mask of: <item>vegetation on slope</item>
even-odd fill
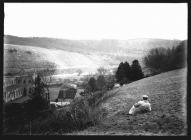
[[[149,67],[150,68],[159,73],[162,72],[164,72],[176,69],[185,67],[186,65],[186,58],[187,42],[185,41],[183,41],[178,44],[179,45],[172,47],[174,48],[155,48],[150,50],[148,54],[144,57],[144,62],[145,66]]]

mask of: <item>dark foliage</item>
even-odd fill
[[[125,76],[126,78],[130,78],[131,72],[131,68],[128,62],[125,62],[123,66],[123,68],[125,72]]]
[[[131,72],[130,79],[134,81],[137,80],[142,79],[144,75],[143,74],[141,67],[138,61],[139,60],[134,60],[132,63],[131,68]]]
[[[113,75],[108,75],[106,78],[106,88],[109,90],[113,88],[115,84],[116,80],[115,81],[115,76]]]
[[[115,77],[116,75],[116,82],[121,83],[119,84],[123,84],[122,81],[125,76],[125,71],[123,66],[124,64],[122,61],[119,65],[118,69],[117,69],[116,73]]]
[[[13,48],[14,49],[9,49],[8,52],[11,53],[17,53],[17,49]]]
[[[106,86],[106,81],[103,75],[101,75],[97,78],[96,83],[98,90],[103,90]]]
[[[187,45],[186,41],[182,41],[179,45],[175,46],[172,48],[155,48],[150,50],[147,56],[144,57],[144,62],[145,66],[146,66],[154,70],[154,71],[158,71],[160,74],[160,72],[164,72],[176,69],[185,67],[186,65],[186,53],[185,53]]]
[[[97,88],[96,81],[94,77],[91,77],[88,82],[88,91],[93,92],[97,90]]]
[[[121,85],[126,84],[132,81],[138,80],[144,77],[141,67],[138,61],[139,60],[134,60],[132,63],[131,67],[128,62],[123,63],[123,62],[120,63],[115,76],[116,77],[116,81]]]
[[[44,84],[41,80],[40,76],[38,74],[37,77],[35,79],[35,89],[33,95],[34,96],[43,96],[43,95],[45,92],[44,88]]]

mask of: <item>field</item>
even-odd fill
[[[134,82],[114,90],[108,92],[107,94],[113,93],[112,96],[101,103],[101,107],[105,109],[105,113],[106,115],[102,121],[98,125],[89,128],[83,131],[71,133],[69,135],[123,135],[186,135],[187,124],[186,121],[186,77],[187,69],[179,69],[150,77]],[[147,94],[149,96],[149,100],[152,106],[152,112],[145,114],[140,114],[133,116],[128,115],[128,112],[132,105],[139,100],[140,100],[143,94]]]

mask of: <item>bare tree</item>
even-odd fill
[[[56,69],[55,68],[51,69],[48,69],[48,68],[40,72],[40,74],[39,74],[44,85],[44,87],[47,92],[47,93],[46,97],[49,102],[50,100],[50,94],[49,89],[50,85],[53,80],[53,76],[55,73]]]
[[[107,69],[106,69],[103,67],[99,67],[97,70],[99,75],[105,75],[107,73]]]
[[[79,77],[82,73],[82,70],[80,69],[77,70],[78,75]]]

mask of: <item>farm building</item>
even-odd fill
[[[32,76],[24,75],[21,76],[19,75],[15,76],[4,76],[3,89],[3,98],[5,103],[12,102],[17,99],[25,97],[30,96],[31,92],[32,93],[34,89],[34,81]],[[27,98],[26,98],[24,99],[29,99]]]
[[[73,86],[69,85],[65,85],[63,86],[62,86],[59,92],[58,98],[58,102],[61,101],[67,100],[70,99],[74,99],[76,95],[77,89]]]

